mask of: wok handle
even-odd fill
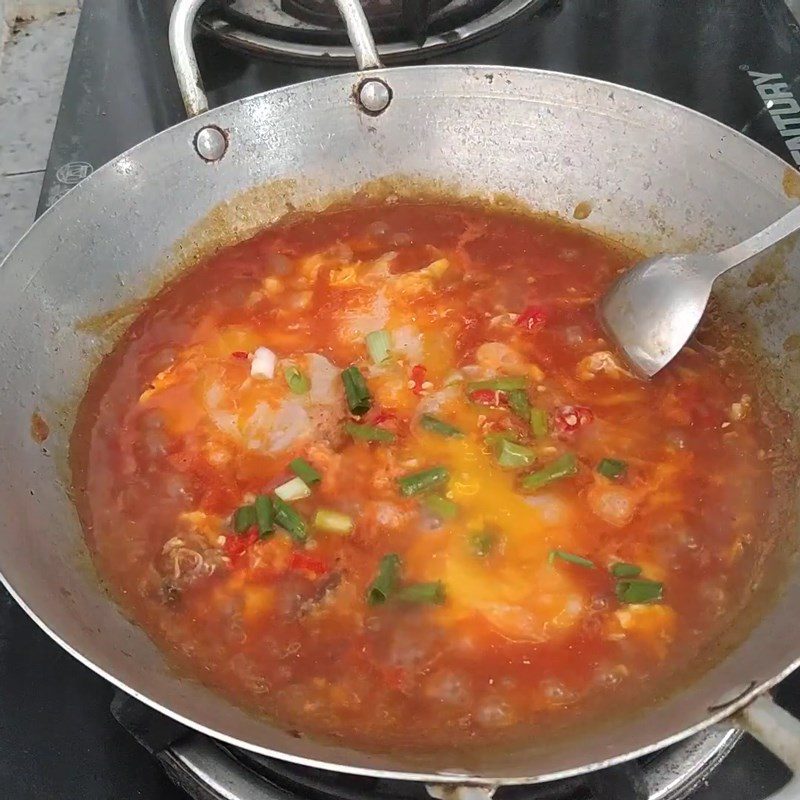
[[[209,107],[193,45],[192,36],[195,19],[205,0],[176,0],[169,22],[169,45],[176,77],[187,114],[190,119],[207,111]],[[359,0],[335,0],[339,11],[343,17],[359,70],[368,70],[382,67],[376,45],[365,14]]]
[[[733,720],[739,727],[753,736],[785,764],[793,772],[789,782],[777,792],[765,800],[800,800],[800,721],[775,703],[767,692],[759,696],[734,716]]]
[[[359,70],[368,70],[382,67],[382,65],[375,42],[360,0],[335,0],[336,5],[345,23],[348,36],[354,51]]]
[[[192,118],[207,111],[209,106],[192,41],[193,26],[197,13],[206,0],[176,0],[170,19],[169,28],[169,45],[174,69],[188,118]]]

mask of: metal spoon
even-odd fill
[[[606,293],[600,303],[600,319],[607,332],[638,373],[650,378],[667,365],[684,346],[698,325],[707,305],[714,281],[722,274],[758,255],[800,229],[800,205],[777,221],[748,239],[716,254],[696,254],[662,255],[642,261],[621,276]]]

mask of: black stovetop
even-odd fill
[[[441,62],[501,64],[547,68],[602,78],[655,93],[702,111],[750,135],[792,163],[788,135],[782,136],[756,88],[759,72],[775,92],[791,92],[800,77],[800,38],[796,21],[782,0],[564,0],[550,3],[539,15],[509,27],[496,37],[435,60]],[[0,796],[13,800],[30,798],[84,800],[185,800],[186,795],[171,784],[158,764],[114,719],[109,711],[113,689],[51,642],[0,588]],[[85,0],[39,206],[39,214],[88,172],[141,140],[184,118],[171,66],[166,37],[169,5],[162,0]],[[212,107],[255,92],[331,73],[333,69],[254,60],[205,40],[198,43],[199,58]],[[784,773],[779,764],[752,741],[745,738],[691,800],[759,800],[781,783]],[[800,676],[782,683],[778,699],[800,712]]]

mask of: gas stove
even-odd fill
[[[708,114],[754,138],[793,165],[800,163],[800,105],[794,93],[800,74],[800,27],[784,0],[461,0],[363,0],[385,63],[477,63],[545,68],[601,78],[657,94]],[[283,763],[237,751],[167,719],[109,686],[50,641],[0,588],[0,784],[6,798],[80,798],[84,800],[293,800],[426,800],[424,787],[387,780],[342,776]],[[85,0],[38,208],[39,214],[99,166],[136,143],[185,118],[166,43],[170,3],[163,0]],[[352,69],[352,55],[331,0],[211,0],[198,21],[198,59],[212,107],[257,92]],[[720,727],[636,762],[579,779],[497,791],[498,800],[761,800],[786,782],[787,770],[751,739]],[[777,700],[794,713],[800,713],[800,677],[788,677],[776,690]]]

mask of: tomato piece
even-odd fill
[[[560,433],[571,433],[592,422],[594,418],[593,412],[588,407],[584,406],[565,405],[560,407],[554,412],[553,421],[556,431]]]
[[[235,487],[220,485],[210,485],[202,494],[199,505],[201,510],[214,513],[219,513],[227,509],[236,504],[239,492]],[[209,481],[206,471],[199,470],[194,470],[193,473],[199,480],[204,480]]]
[[[506,393],[498,390],[488,389],[478,389],[469,393],[468,397],[471,402],[476,404],[481,405],[499,408],[508,406],[508,398]]]
[[[411,370],[411,380],[414,384],[412,390],[414,394],[419,395],[422,393],[423,389],[422,385],[426,379],[427,370],[425,366],[421,365],[414,365]]]
[[[253,549],[249,561],[248,567],[250,575],[261,580],[268,580],[284,575],[289,569],[290,561],[294,548],[288,537],[279,535],[264,539],[260,539]]]
[[[530,433],[530,428],[528,424],[515,415],[505,415],[487,428],[489,433],[506,433],[517,437],[521,440]]]
[[[538,306],[528,306],[522,311],[517,320],[516,326],[529,331],[534,331],[540,329],[546,324],[548,316],[546,310]]]
[[[408,678],[407,671],[401,667],[387,667],[383,669],[383,674],[387,685],[391,688],[402,692],[406,686]]]
[[[247,360],[249,356],[247,352],[243,351],[233,351],[231,354],[232,357],[241,360]]]
[[[258,530],[256,526],[251,526],[244,535],[228,535],[223,546],[223,552],[235,563],[259,538]]]
[[[290,569],[309,573],[315,577],[321,576],[325,574],[329,571],[328,565],[320,559],[307,553],[300,551],[294,551],[291,555],[289,562]]]

